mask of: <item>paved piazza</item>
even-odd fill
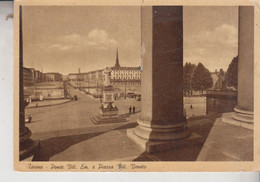
[[[98,114],[98,109],[101,101],[72,88],[70,88],[72,95],[77,95],[79,100],[57,105],[26,109],[26,115],[32,116],[32,123],[25,124],[32,132],[32,139],[39,139],[41,142],[40,150],[34,155],[33,161],[104,161],[192,161],[201,160],[199,161],[217,160],[252,160],[252,138],[251,131],[246,129],[224,123],[217,119],[219,115],[206,115],[206,97],[184,97],[184,106],[188,120],[188,127],[194,132],[203,137],[206,144],[202,145],[180,148],[172,150],[150,154],[144,152],[140,146],[127,137],[126,130],[137,126],[136,122],[141,112],[141,102],[129,98],[115,101],[119,109],[119,115],[125,118],[127,122],[95,125],[91,120],[91,117]],[[129,115],[128,110],[129,106],[136,106],[136,113]],[[207,155],[209,151],[214,151],[214,155],[211,156]],[[240,148],[241,144],[246,144],[245,147]],[[195,119],[191,116],[201,116]],[[233,133],[239,133],[239,138]],[[232,139],[232,148],[229,143]],[[234,147],[237,150],[234,154]],[[230,140],[224,140],[228,137]],[[189,106],[192,105],[192,110]]]
[[[78,101],[73,101],[59,105],[45,107],[31,108],[27,108],[25,112],[26,116],[30,115],[32,118],[32,123],[28,124],[27,125],[33,133],[43,132],[58,131],[73,129],[95,126],[90,118],[93,116],[98,114],[98,109],[100,106],[100,100],[92,97],[72,88],[70,88],[72,95],[78,95]],[[186,115],[187,117],[206,114],[206,97],[185,97],[184,100],[184,107],[186,110]],[[119,114],[129,120],[128,109],[131,105],[136,107],[136,114],[132,114],[131,118],[137,118],[141,110],[141,102],[136,100],[132,98],[127,98],[126,100],[122,98],[122,99],[116,101],[116,104],[119,109]],[[190,105],[192,105],[193,109],[190,109]]]

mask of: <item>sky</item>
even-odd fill
[[[80,67],[81,72],[85,72],[104,68],[104,66],[113,66],[115,62],[117,47],[119,52],[119,58],[121,66],[140,66],[141,34],[140,7],[97,7],[93,6],[83,7],[64,7],[38,6],[30,7],[23,7],[23,29],[24,51],[24,66],[34,68],[44,72],[59,72],[63,74],[76,73]],[[226,70],[233,57],[237,56],[237,43],[238,7],[184,7],[183,13],[184,39],[184,62],[190,62],[195,64],[202,63],[211,71],[222,68]]]
[[[184,25],[184,62],[190,62],[196,64],[200,62],[207,68],[211,71],[222,68],[222,69],[227,70],[228,66],[232,60],[238,53],[238,7],[184,7],[183,17]]]
[[[78,72],[80,66],[81,72],[85,72],[104,68],[105,65],[112,66],[115,64],[116,56],[116,50],[118,47],[120,62],[121,66],[137,66],[140,61],[139,57],[140,53],[140,7],[51,7],[25,7],[23,11],[24,45],[24,66],[36,68],[44,72],[55,71],[60,72],[65,74]]]

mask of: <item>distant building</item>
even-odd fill
[[[114,85],[118,85],[127,84],[131,85],[138,84],[136,85],[141,84],[141,73],[138,67],[121,67],[119,63],[118,53],[118,49],[117,51],[116,56],[116,62],[114,67],[111,67],[111,83]]]
[[[27,99],[35,100],[48,99],[60,99],[65,97],[64,92],[64,87],[62,82],[62,75],[59,73],[43,73],[33,68],[27,68],[23,67],[23,78],[24,94],[24,98]],[[46,83],[48,82],[53,82],[51,83]]]
[[[141,84],[141,73],[138,67],[121,67],[117,68],[115,67],[111,67],[111,81],[112,85],[130,84]]]
[[[62,81],[62,74],[54,72],[50,72],[48,73],[44,73],[45,77],[45,81],[49,82],[53,82]]]
[[[24,86],[30,86],[36,84],[34,83],[44,82],[45,80],[45,74],[39,71],[40,70],[36,70],[33,68],[27,68],[23,67],[23,76]]]
[[[92,86],[90,87],[98,86],[102,85],[103,81],[103,74],[102,74],[104,69],[100,69],[102,70],[98,70],[84,73],[72,73],[68,75],[68,81],[69,81],[75,85],[81,86]],[[84,85],[83,84],[84,82]]]
[[[36,82],[43,82],[45,80],[44,73],[41,72],[37,70],[35,72],[35,78]]]
[[[111,71],[111,81],[112,85],[140,85],[141,83],[141,73],[138,67],[121,67],[119,63],[118,53],[117,49],[116,56],[116,62],[114,66],[110,67]],[[104,69],[99,69],[101,70],[90,71],[92,72],[80,73],[72,73],[68,75],[68,81],[75,85],[82,86],[82,83],[79,82],[84,82],[84,86],[100,86],[103,84],[104,78],[103,73]]]
[[[23,71],[23,85],[26,86],[30,86],[34,85],[34,68],[33,70],[28,68],[25,68],[24,66]]]

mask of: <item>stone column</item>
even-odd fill
[[[141,7],[141,37],[142,45],[145,50],[143,57],[143,69],[141,79],[142,98],[141,103],[141,117],[137,120],[138,126],[134,129],[127,130],[129,136],[144,148],[148,152],[155,152],[175,147],[180,144],[183,140],[179,140],[190,136],[190,132],[186,126],[186,119],[183,114],[183,8],[180,6],[152,6]]]
[[[239,35],[238,44],[239,42],[238,49],[238,103],[234,110],[235,112],[232,117],[234,119],[242,126],[248,128],[253,129],[254,102],[254,6],[244,6],[239,8]]]
[[[19,35],[20,40],[19,43],[19,90],[19,138],[19,160],[22,160],[32,155],[35,151],[39,145],[39,141],[34,141],[30,139],[31,133],[31,132],[25,125],[25,107],[30,103],[27,103],[24,99],[24,94],[23,89],[24,91],[23,80],[23,46],[22,27],[22,8],[20,5],[20,15],[19,28],[20,26]]]

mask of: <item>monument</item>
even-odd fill
[[[206,90],[206,114],[216,114],[228,112],[232,112],[234,107],[237,105],[237,90],[227,86],[226,76],[228,73],[229,72],[226,73],[222,70],[224,69],[220,69],[219,73],[217,74],[218,78],[215,82],[213,87],[210,89]],[[236,74],[238,73],[233,73]]]
[[[216,90],[222,90],[228,88],[226,87],[225,78],[225,74],[223,70],[224,69],[220,69],[219,73],[217,74],[218,78],[214,84],[214,87],[212,87]]]
[[[104,124],[120,122],[126,121],[118,115],[118,109],[115,105],[114,101],[115,95],[113,86],[111,85],[110,78],[111,69],[110,68],[106,68],[103,72],[105,79],[104,78],[103,91],[103,98],[102,103],[99,109],[99,115],[93,117],[92,120],[94,124]]]

